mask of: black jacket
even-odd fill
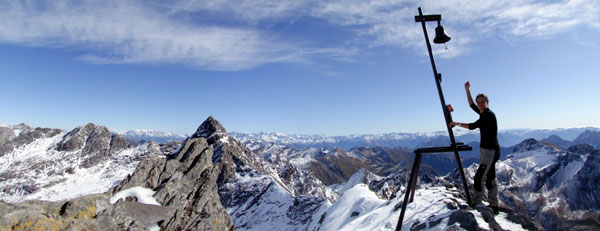
[[[481,148],[492,149],[499,150],[499,145],[497,137],[497,133],[498,129],[497,126],[497,122],[495,114],[488,107],[482,114],[477,107],[474,103],[469,106],[481,117],[476,121],[469,124],[469,129],[472,130],[478,128],[480,129],[481,138],[480,145]]]

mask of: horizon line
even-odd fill
[[[398,134],[428,134],[445,133],[448,131],[441,130],[436,131],[416,132],[394,132],[372,133],[355,133],[343,135],[327,135],[323,133],[314,133],[310,134],[292,133],[269,131],[246,132],[234,131],[227,131],[228,134],[232,133],[249,134],[259,134],[268,133],[281,134],[291,136],[314,136],[337,137],[349,136],[368,135],[375,135]],[[560,127],[550,128],[519,128],[499,129],[497,133],[503,132],[525,130],[525,131],[546,130],[576,129],[580,129],[591,128],[600,129],[600,125],[588,125],[586,126]],[[108,130],[115,133],[126,133],[130,131],[140,131],[157,132],[165,134],[169,134],[175,136],[190,136],[190,134],[170,132],[165,132],[160,130],[150,129],[130,129],[126,130],[114,128],[99,124],[88,122],[98,126],[102,126],[107,127]],[[26,123],[22,122],[15,124],[8,124],[0,123],[0,127],[17,126],[15,125],[25,124],[33,129],[38,128],[45,128],[47,127],[32,126]],[[480,133],[475,130],[468,130],[462,129],[457,132],[460,133]],[[64,131],[70,131],[78,127],[85,126],[85,124],[78,126],[68,129],[58,128]],[[454,133],[457,134],[456,130]]]

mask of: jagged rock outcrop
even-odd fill
[[[88,137],[81,153],[82,160],[81,167],[88,168],[100,161],[109,157],[110,155],[109,151],[110,147],[112,134],[108,130],[105,126],[96,126],[91,132]]]
[[[161,153],[165,154],[163,155],[168,155],[172,154],[172,152],[176,151],[183,143],[185,141],[166,141],[168,142],[160,143],[159,145]]]
[[[209,116],[198,128],[194,134],[193,133],[192,138],[202,137],[207,139],[208,143],[212,144],[219,140],[221,138],[227,136],[227,132],[220,122],[212,117],[213,116]]]
[[[116,153],[129,147],[131,147],[131,144],[118,134],[113,134],[104,126],[97,126],[92,123],[88,123],[88,124],[74,129],[67,133],[64,137],[57,145],[56,150],[59,151],[72,151],[81,150],[80,157],[81,155],[81,167],[88,168],[92,166],[96,163],[107,159]]]
[[[84,145],[90,134],[96,126],[92,122],[87,124],[76,128],[68,132],[63,138],[61,142],[57,144],[56,151],[73,151],[77,149],[81,149]]]
[[[274,177],[273,180],[279,180],[280,185],[283,185],[276,173],[263,159],[252,152],[247,147],[228,135],[225,129],[219,121],[210,116],[203,122],[192,136],[192,138],[204,138],[208,144],[214,146],[214,154],[212,158],[212,162],[219,167],[219,173],[217,183],[219,186],[219,192],[223,204],[226,208],[240,202],[237,200],[245,200],[246,196],[240,196],[239,194],[243,195],[249,192],[239,188],[236,189],[232,188],[237,182],[238,176],[257,176],[262,175]],[[252,192],[263,190],[261,189],[251,189]]]
[[[233,230],[233,223],[221,203],[216,182],[221,168],[212,164],[214,149],[204,138],[188,138],[180,150],[165,158],[157,156],[142,160],[134,172],[111,191],[115,193],[121,190],[137,186],[141,186],[155,190],[154,198],[163,206],[171,207],[175,210],[174,215],[160,224],[161,228],[165,230]]]
[[[222,205],[226,208],[233,219],[237,229],[246,230],[264,230],[277,227],[284,230],[295,229],[308,229],[312,223],[316,223],[314,214],[322,209],[327,200],[335,200],[336,194],[308,173],[294,165],[289,165],[284,162],[270,163],[252,151],[245,145],[227,134],[226,130],[213,117],[209,117],[192,136],[205,138],[214,148],[213,164],[219,166],[220,171],[217,183]]]

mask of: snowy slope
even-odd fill
[[[354,175],[348,183],[340,188],[347,188],[339,199],[331,206],[325,212],[321,217],[322,221],[319,230],[395,230],[401,210],[401,205],[404,199],[404,194],[400,193],[395,198],[388,200],[382,198],[365,183],[357,183],[357,179],[364,179],[364,170]],[[471,228],[491,229],[489,224],[479,210],[467,210],[465,200],[461,198],[460,193],[454,188],[449,188],[438,183],[427,183],[415,191],[415,201],[408,205],[402,228],[404,230],[410,230],[415,227],[420,226],[417,230],[445,230],[451,227],[457,227],[470,223],[475,226]],[[495,217],[495,223],[508,230],[524,230],[520,225],[508,220],[506,212],[502,212]],[[464,221],[456,221],[455,216],[465,216],[465,214],[472,214],[471,218]]]
[[[258,231],[269,230],[304,230],[316,223],[314,214],[321,212],[331,204],[328,201],[322,198],[303,196],[293,196],[279,185],[270,179],[266,179],[262,177],[246,177],[241,179],[237,184],[243,184],[247,187],[254,187],[259,186],[260,190],[243,203],[227,208],[227,211],[234,221],[237,230],[254,230]],[[248,188],[237,188],[244,192],[253,192]]]
[[[98,158],[89,166],[83,167],[82,163],[86,160],[90,160],[89,155],[95,153],[85,151],[91,144],[108,142],[107,147],[119,139],[110,136],[104,137],[93,137],[93,133],[86,137],[81,146],[69,151],[65,150],[60,150],[59,145],[75,137],[72,133],[63,132],[51,137],[44,137],[35,139],[30,143],[17,146],[11,151],[0,157],[0,199],[9,202],[16,202],[33,199],[38,199],[54,201],[72,198],[82,195],[103,192],[112,187],[133,171],[140,160],[148,155],[160,154],[159,146],[155,143],[148,143],[132,147],[123,146],[123,150],[115,148],[106,151],[107,158]],[[106,129],[100,126],[93,126],[94,128]]]
[[[592,230],[600,227],[597,220],[598,206],[588,204],[598,200],[598,185],[590,182],[599,182],[600,171],[597,167],[600,160],[600,154],[589,147],[572,147],[564,151],[551,144],[543,143],[533,139],[528,139],[519,144],[506,160],[498,162],[497,166],[502,212],[491,222],[481,210],[464,210],[473,215],[479,228],[488,230],[498,226],[508,230],[538,229],[555,230],[575,229]],[[389,200],[384,200],[365,184],[357,183],[363,172],[359,172],[348,181],[347,185],[336,185],[337,192],[343,192],[342,196],[328,209],[321,230],[394,230],[400,207],[404,197],[402,184],[397,196]],[[456,171],[444,178],[454,182],[454,187],[445,187],[441,180],[425,183],[416,191],[415,202],[408,205],[403,227],[404,230],[445,230],[450,228],[454,213],[462,213],[466,203],[457,188],[461,188],[459,177]],[[465,169],[470,186],[478,164],[474,164]]]
[[[239,184],[248,185],[261,185],[265,187],[251,200],[247,200],[244,204],[228,209],[228,213],[234,220],[237,230],[361,230],[395,230],[399,217],[401,204],[404,198],[402,194],[390,200],[384,199],[370,189],[365,180],[365,170],[361,170],[351,177],[347,184],[340,185],[342,196],[333,204],[323,199],[307,197],[295,197],[274,183],[266,184],[269,180],[259,177],[241,177]],[[462,221],[451,220],[450,216],[464,216],[464,212],[472,215],[469,221],[477,228],[490,230],[490,225],[479,211],[461,209],[466,203],[460,196],[456,189],[443,186],[436,186],[430,184],[416,190],[415,201],[408,206],[402,230],[409,230],[414,226],[424,224],[428,227],[421,230],[444,230],[451,227],[459,228]],[[503,212],[495,218],[495,222],[505,229],[512,230],[524,230],[521,226],[507,219],[508,214]]]

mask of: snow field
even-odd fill
[[[137,186],[132,188],[131,188],[117,192],[114,196],[110,198],[109,202],[112,204],[116,203],[119,199],[125,199],[128,197],[135,197],[139,203],[155,205],[161,205],[152,196],[156,193],[152,190],[147,188],[139,187],[141,186]]]
[[[109,199],[110,204],[114,204],[120,199],[125,199],[128,197],[136,197],[137,202],[145,204],[154,205],[160,205],[153,196],[156,193],[152,190],[147,188],[139,187],[141,186],[138,186],[117,192],[114,196]],[[160,228],[157,222],[146,227],[147,230],[152,231],[159,231]]]

